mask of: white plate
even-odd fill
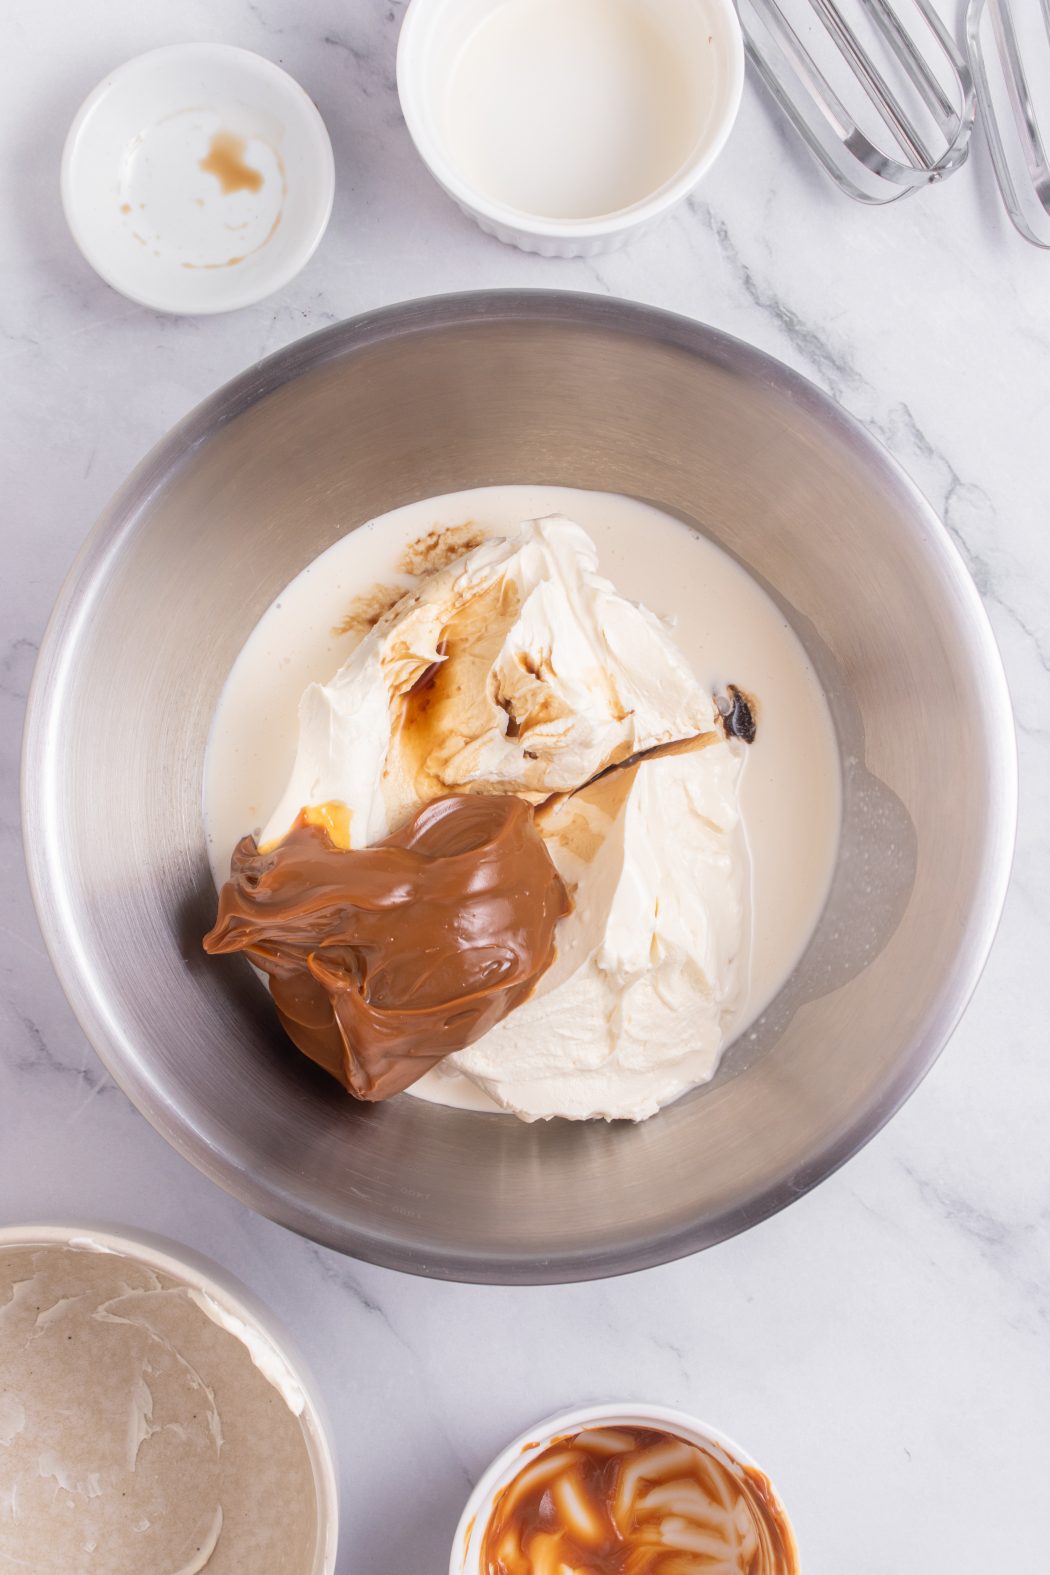
[[[140,56],[111,73],[86,99],[70,128],[62,159],[62,199],[69,228],[86,259],[107,283],[134,301],[162,311],[185,314],[214,313],[252,304],[288,283],[309,260],[326,230],[334,194],[334,163],[328,132],[313,101],[287,73],[259,55],[227,45],[192,44],[167,47]]]

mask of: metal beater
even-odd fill
[[[858,0],[737,0],[748,53],[766,87],[827,172],[852,197],[867,204],[886,203],[949,176],[965,162],[976,108],[970,67],[930,0]]]
[[[1011,220],[1022,235],[1036,245],[1050,250],[1050,164],[1046,139],[1050,129],[1050,0],[970,0],[966,24],[967,42],[983,125],[1001,193]]]

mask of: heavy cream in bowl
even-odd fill
[[[504,486],[475,489],[402,507],[350,532],[300,573],[271,606],[248,639],[226,683],[212,726],[205,767],[205,820],[215,885],[228,879],[233,848],[249,832],[267,846],[300,807],[286,792],[296,759],[300,699],[311,683],[327,684],[367,636],[381,614],[450,563],[498,538],[513,538],[527,520],[572,539],[580,527],[596,548],[599,572],[622,596],[656,613],[662,638],[684,658],[691,682],[715,696],[736,688],[752,698],[758,727],[740,775],[744,925],[733,1000],[709,1053],[691,1058],[673,1091],[663,1079],[677,1051],[666,1043],[680,1024],[676,1010],[653,1020],[640,1053],[654,1063],[652,1080],[629,1047],[596,1068],[578,1097],[593,1103],[575,1106],[562,1085],[543,1106],[554,1083],[544,1074],[523,1091],[506,1087],[485,1072],[485,1050],[507,1069],[547,1046],[555,1062],[554,1077],[594,1046],[580,1045],[574,979],[520,1005],[465,1053],[435,1067],[408,1090],[417,1097],[473,1109],[511,1108],[523,1116],[612,1114],[641,1119],[687,1087],[711,1077],[724,1044],[743,1033],[779,991],[808,944],[827,896],[839,842],[841,770],[834,731],[821,685],[785,615],[750,576],[713,542],[655,507],[627,497],[549,486]],[[638,860],[620,881],[626,924],[638,903],[672,903],[684,853],[672,825],[641,827]],[[680,929],[723,923],[716,899],[682,907]],[[631,1061],[631,1105],[619,1090],[599,1086],[614,1062]],[[681,981],[653,961],[655,992],[666,997]],[[652,944],[674,946],[674,929],[659,923]],[[706,866],[712,894],[719,891],[724,868]],[[557,931],[558,944],[569,947],[570,928]],[[287,813],[266,829],[283,798]],[[582,883],[576,894],[577,914],[585,906]]]
[[[738,24],[730,0],[501,0],[412,0],[399,46],[398,83],[405,117],[417,147],[433,174],[468,213],[497,237],[529,249],[564,255],[618,243],[653,220],[694,185],[720,151],[736,116],[743,73],[743,51]]]

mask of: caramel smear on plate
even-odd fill
[[[224,195],[230,195],[243,190],[255,192],[260,190],[264,182],[263,173],[245,163],[246,140],[230,132],[220,131],[214,134],[207,156],[199,162],[201,170],[217,177]]]

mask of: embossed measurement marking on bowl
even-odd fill
[[[637,0],[507,0],[488,12],[468,36],[447,81],[443,130],[450,158],[465,179],[484,196],[522,212],[552,219],[581,220],[621,211],[655,193],[683,167],[704,136],[717,95],[704,75],[716,71],[717,59],[697,48],[684,55],[674,24],[697,27],[696,20],[679,16],[680,4],[666,14]]]
[[[674,622],[674,638],[702,682],[718,691],[735,682],[759,699],[759,730],[743,777],[742,804],[752,863],[751,984],[736,1027],[741,1032],[774,996],[802,953],[820,914],[833,870],[840,824],[840,763],[824,695],[801,645],[781,612],[751,577],[715,544],[654,507],[625,497],[553,487],[505,486],[477,489],[409,505],[354,530],[303,570],[260,620],[232,670],[216,710],[205,766],[205,823],[216,886],[228,878],[231,849],[246,831],[259,830],[282,795],[295,753],[298,701],[308,682],[329,680],[379,613],[413,583],[400,565],[410,544],[437,540],[446,531],[459,548],[512,531],[524,520],[560,511],[577,520],[597,542],[602,570],[621,590]],[[430,1073],[410,1090],[418,1096],[474,1108],[493,1109],[485,1095],[465,1079]],[[427,569],[427,553],[418,550],[412,568]]]

